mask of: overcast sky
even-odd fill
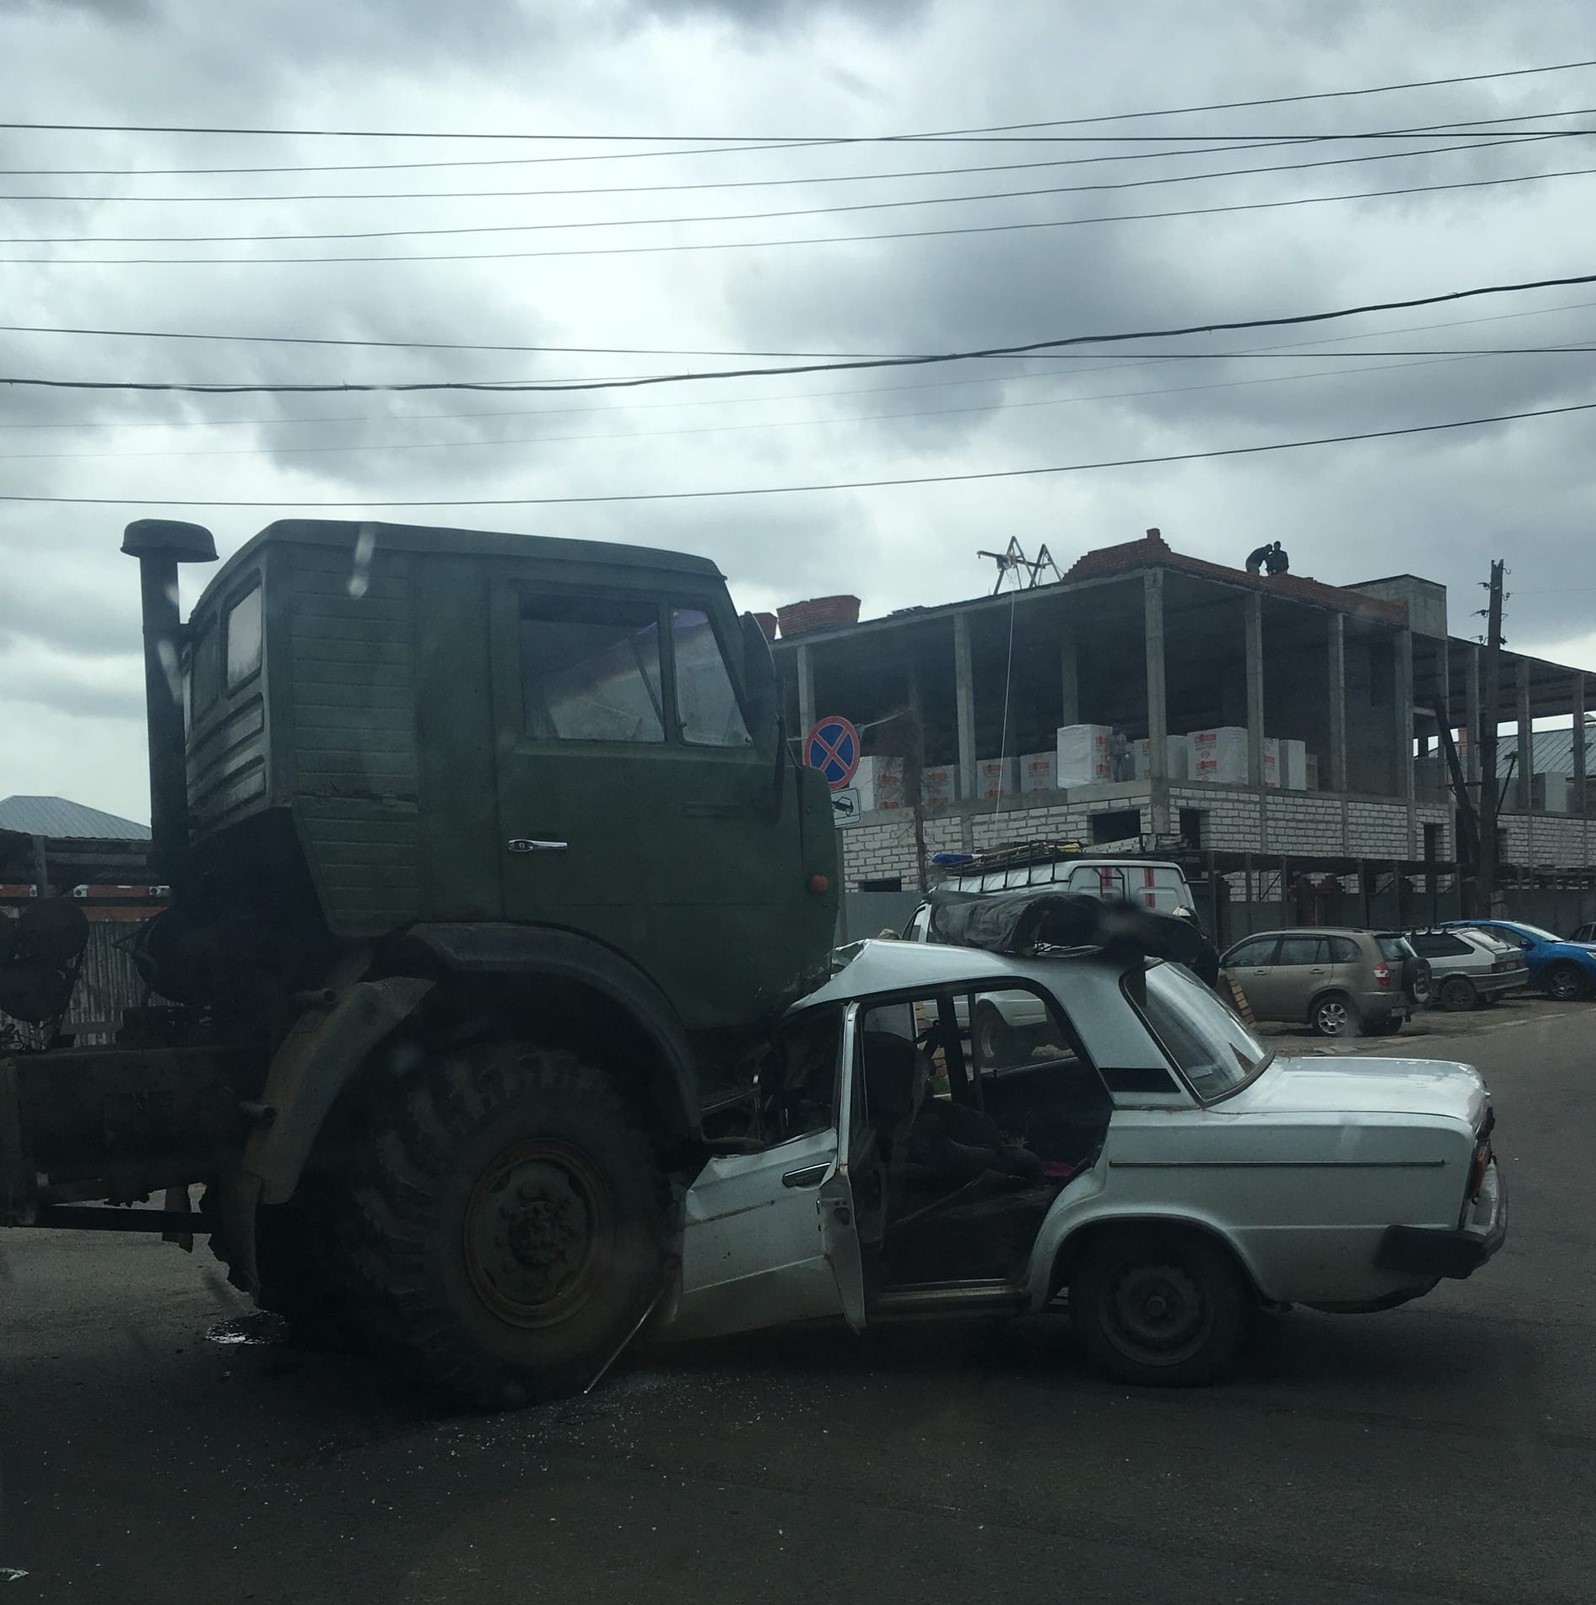
[[[0,332],[6,376],[235,383],[563,380],[745,366],[728,353],[932,353],[1075,335],[1280,316],[1596,271],[1596,183],[1587,175],[1259,210],[1258,203],[1596,168],[1596,109],[1593,68],[1346,98],[1045,131],[1143,142],[920,141],[702,153],[722,139],[841,139],[1058,121],[1541,67],[1596,56],[1589,4],[1263,0],[1247,5],[725,0],[475,0],[452,8],[371,0],[260,0],[246,7],[185,0],[0,0],[10,121],[642,137],[607,143],[0,131],[5,240],[0,282],[6,325],[664,351],[664,355],[373,349]],[[1588,343],[1596,329],[1596,283],[1297,328],[1138,344],[1087,356],[716,381],[558,395],[464,393],[196,396],[0,387],[0,492],[111,504],[0,502],[0,793],[55,793],[146,820],[136,572],[117,552],[122,524],[190,499],[226,554],[281,510],[494,528],[685,548],[717,559],[745,608],[855,591],[869,614],[982,593],[993,579],[977,548],[1046,542],[1060,563],[1158,524],[1176,550],[1234,563],[1264,539],[1283,539],[1297,571],[1339,583],[1408,569],[1450,586],[1453,634],[1469,634],[1490,558],[1508,558],[1511,646],[1596,668],[1593,413],[1270,455],[937,485],[602,505],[374,509],[372,502],[565,497],[910,478],[1209,451],[1596,401],[1593,354],[1457,355],[1480,348]],[[1449,139],[1383,139],[1179,155],[1239,136],[1367,132],[1504,118],[1591,135],[1418,155]],[[847,211],[814,209],[1129,182],[1143,186]],[[1372,155],[1385,159],[1238,176],[1193,175]],[[1256,208],[1136,221],[1073,221],[1202,207]],[[118,237],[222,235],[242,243],[124,244]],[[331,164],[496,163],[309,172]],[[1190,359],[1305,341],[1271,357]],[[259,238],[387,232],[365,240]],[[203,167],[298,171],[155,174]]]

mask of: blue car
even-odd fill
[[[1562,938],[1542,928],[1519,921],[1475,919],[1442,922],[1447,925],[1471,926],[1492,932],[1517,945],[1523,952],[1530,976],[1530,984],[1560,1002],[1596,995],[1596,945]]]

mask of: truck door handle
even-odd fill
[[[506,843],[508,851],[517,854],[525,854],[543,852],[563,853],[568,850],[568,842],[555,840],[522,838],[512,838]]]
[[[787,1187],[808,1187],[820,1184],[824,1179],[829,1169],[829,1164],[824,1162],[787,1172],[782,1177],[782,1184]]]

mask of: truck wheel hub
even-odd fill
[[[467,1211],[465,1245],[467,1269],[478,1296],[500,1317],[519,1326],[545,1325],[563,1318],[585,1297],[598,1263],[605,1216],[602,1184],[583,1156],[558,1144],[529,1141],[502,1154],[479,1179]]]

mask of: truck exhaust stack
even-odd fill
[[[170,881],[177,881],[189,842],[185,723],[181,673],[182,626],[176,568],[180,562],[215,562],[217,555],[212,532],[194,523],[145,518],[126,525],[121,551],[138,559],[140,570],[151,801],[152,871]]]

